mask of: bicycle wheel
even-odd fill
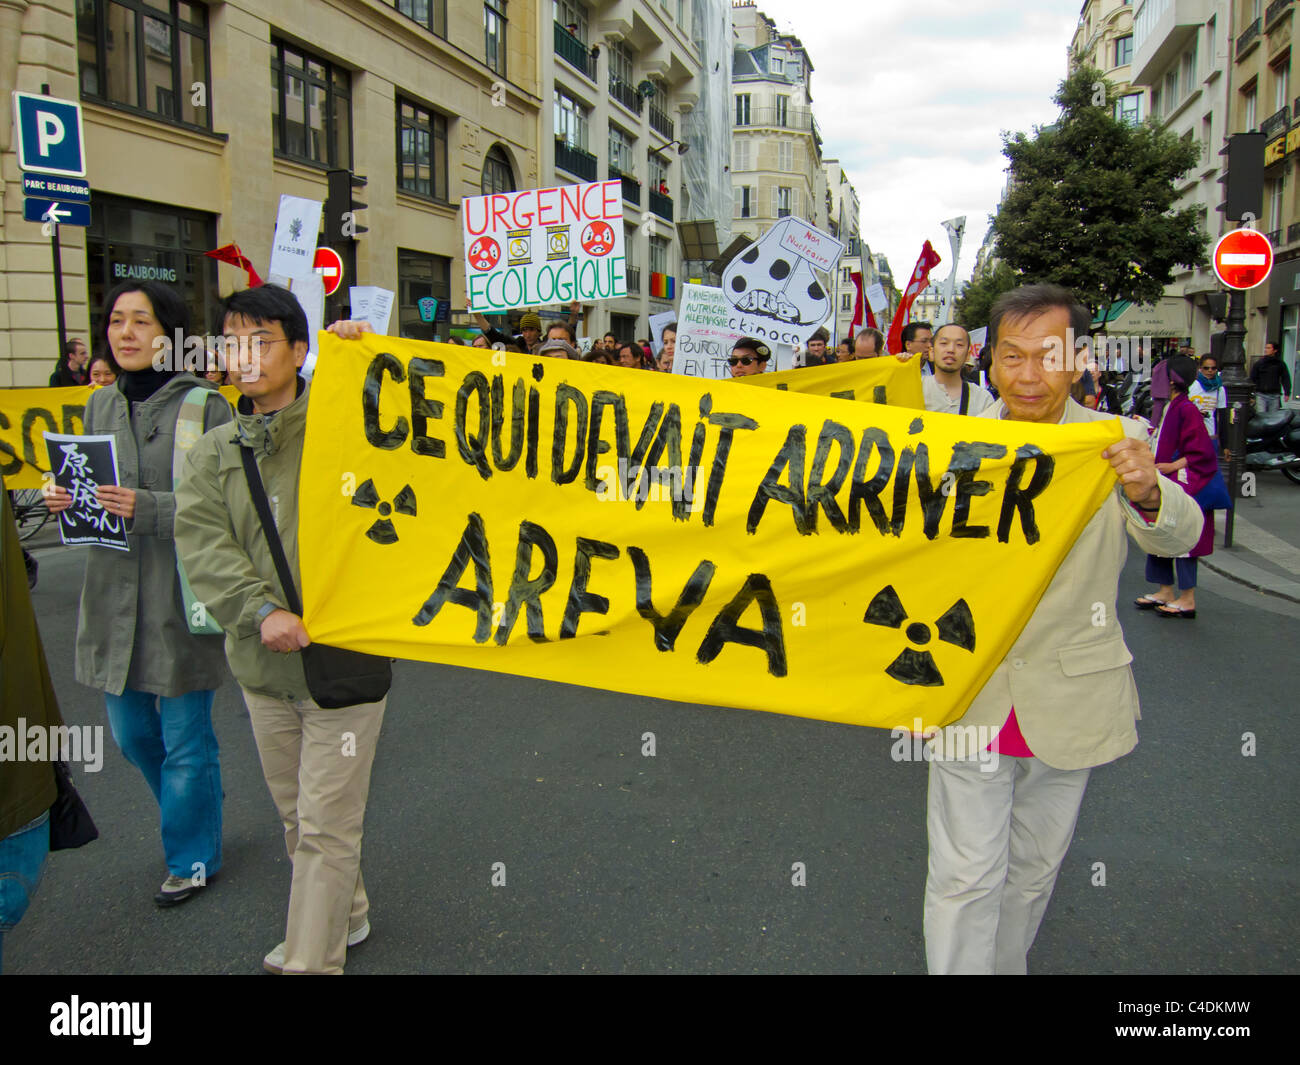
[[[36,489],[16,490],[12,493],[14,514],[19,533],[20,540],[30,539],[42,528],[51,516],[40,490]]]

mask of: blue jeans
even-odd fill
[[[1255,413],[1258,415],[1281,410],[1282,408],[1283,396],[1279,394],[1270,395],[1261,393],[1257,393],[1255,398],[1256,402]]]
[[[120,697],[105,693],[110,729],[125,758],[140,770],[160,806],[162,839],[167,868],[172,875],[189,879],[196,874],[195,863],[202,863],[203,876],[210,877],[220,869],[222,833],[222,792],[218,745],[210,719],[215,691],[196,691],[177,697],[162,697],[128,688]]]
[[[1176,586],[1183,590],[1195,589],[1197,582],[1197,558],[1180,558],[1174,559],[1148,555],[1146,566],[1146,581],[1162,586],[1175,586],[1175,569],[1177,578]]]
[[[3,943],[5,934],[14,928],[24,915],[39,884],[49,849],[48,810],[0,842],[0,968],[3,962]]]

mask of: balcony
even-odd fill
[[[751,108],[748,113],[739,115],[744,121],[735,122],[736,127],[762,127],[817,132],[811,109],[777,108]]]
[[[628,294],[639,294],[640,290],[640,269],[636,267],[626,266],[626,289]]]
[[[1202,25],[1214,14],[1216,5],[1210,0],[1147,0],[1135,11],[1133,27],[1132,85],[1157,87],[1167,68],[1181,56],[1195,39]]]
[[[1260,123],[1259,130],[1265,137],[1266,141],[1283,132],[1288,128],[1290,120],[1290,108],[1284,105],[1280,110],[1271,115]]]
[[[1261,31],[1261,18],[1256,18],[1249,25],[1246,30],[1237,37],[1234,52],[1236,61],[1239,62],[1259,43]]]
[[[643,99],[632,86],[611,74],[609,79],[610,87],[610,94],[627,109],[640,116],[643,108]]]
[[[595,182],[597,173],[597,158],[593,154],[569,144],[561,139],[557,139],[555,145],[555,164],[558,169],[563,169],[587,182]]]
[[[648,193],[648,205],[650,210],[661,219],[669,222],[673,221],[673,202],[670,197],[651,189]]]
[[[1273,0],[1266,9],[1264,20],[1264,27],[1266,32],[1272,30],[1276,21],[1292,6],[1292,0]]]
[[[1300,222],[1289,224],[1287,231],[1287,243],[1290,244],[1300,240]]]
[[[622,196],[625,201],[639,206],[641,202],[641,186],[639,181],[632,176],[624,173],[617,167],[610,165],[608,169],[608,180],[621,180],[622,186]]]
[[[1281,229],[1270,231],[1265,234],[1266,238],[1275,249],[1281,243]]]
[[[649,119],[651,128],[670,141],[675,139],[673,122],[664,111],[651,104],[649,108]]]
[[[591,59],[589,47],[559,23],[554,22],[554,50],[556,55],[590,80],[595,82],[595,62]]]

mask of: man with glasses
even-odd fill
[[[747,337],[741,337],[733,347],[733,351],[728,360],[732,377],[748,376],[764,372],[771,355],[770,349],[760,341]]]

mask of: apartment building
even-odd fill
[[[1134,5],[1132,0],[1085,0],[1081,9],[1078,24],[1067,53],[1067,65],[1072,68],[1083,64],[1098,68],[1117,90],[1116,117],[1136,124],[1146,118],[1148,113],[1145,89],[1132,81],[1132,63],[1134,48]]]
[[[823,228],[827,224],[826,175],[822,158],[822,138],[812,111],[811,60],[797,37],[777,32],[776,25],[749,0],[735,0],[731,10],[734,33],[734,49],[731,73],[734,107],[731,172],[734,197],[733,232],[755,239],[763,234],[780,218],[795,215]]]
[[[852,272],[862,273],[864,288],[876,280],[874,266],[867,248],[865,257],[859,233],[860,202],[856,191],[838,159],[828,159],[824,161],[826,196],[826,230],[846,244],[836,276],[832,278],[832,306],[836,309],[832,321],[828,326],[834,341],[850,336],[856,292],[851,280]]]
[[[246,283],[244,272],[203,256],[210,249],[236,241],[262,274],[266,271],[280,194],[326,199],[326,170],[344,168],[366,178],[357,221],[370,229],[345,249],[345,285],[326,313],[340,312],[348,284],[377,284],[398,293],[390,331],[427,340],[436,328],[419,317],[417,299],[430,295],[465,305],[459,202],[465,196],[538,185],[539,81],[537,35],[539,0],[488,0],[453,4],[438,0],[34,0],[3,8],[19,38],[0,53],[0,86],[82,101],[91,196],[90,228],[59,227],[68,336],[86,336],[95,325],[105,293],[122,277],[158,277],[179,286],[199,324],[207,326],[220,295]],[[57,355],[50,244],[38,224],[23,221],[21,179],[16,159],[4,160],[5,208],[0,228],[0,385],[44,384]],[[14,152],[11,111],[6,107],[4,153]]]

